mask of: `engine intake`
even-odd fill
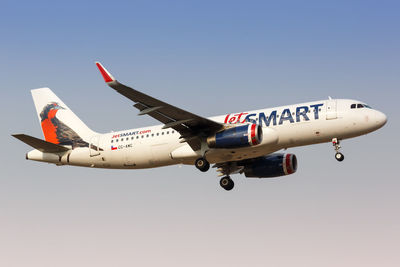
[[[212,136],[207,138],[207,143],[210,148],[234,148],[247,147],[257,145],[261,143],[263,138],[262,127],[256,124],[245,124],[247,125],[236,126],[219,132]]]
[[[292,174],[296,172],[297,168],[297,157],[293,154],[285,154],[277,153],[254,159],[253,161],[245,165],[244,172],[246,177],[270,178],[282,176]]]

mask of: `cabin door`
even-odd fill
[[[326,118],[327,120],[336,119],[337,117],[337,100],[333,99],[329,99],[326,103]]]
[[[91,138],[89,147],[90,153],[90,157],[98,156],[102,153],[99,152],[103,149],[100,148],[100,135],[98,135]]]

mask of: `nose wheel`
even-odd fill
[[[335,154],[336,161],[337,160],[340,162],[344,160],[344,155],[342,153],[338,152]]]
[[[234,188],[234,184],[233,180],[228,176],[226,176],[221,178],[220,183],[221,187],[228,191],[232,190]]]
[[[340,142],[337,138],[333,138],[332,141],[332,143],[336,152],[335,155],[336,160],[340,162],[344,160],[344,156],[340,151],[341,145],[340,147]]]

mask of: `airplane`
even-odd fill
[[[240,173],[249,178],[270,178],[293,174],[297,169],[297,156],[291,153],[280,153],[281,149],[331,142],[334,148],[336,161],[344,161],[344,156],[340,151],[340,141],[370,133],[384,126],[388,120],[385,114],[358,100],[342,99],[330,99],[292,105],[234,113],[207,118],[192,113],[157,99],[120,83],[99,62],[95,62],[106,84],[122,95],[134,102],[133,106],[139,110],[138,115],[148,115],[161,122],[160,125],[100,134],[87,127],[48,87],[31,90],[34,103],[44,136],[44,140],[23,134],[11,135],[35,149],[26,154],[26,159],[55,164],[59,166],[67,165],[97,168],[122,169],[144,169],[178,164],[193,165],[202,172],[208,171],[212,163],[220,175],[220,186],[228,191],[235,187],[231,175]]]

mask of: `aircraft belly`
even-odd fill
[[[160,166],[172,164],[172,160],[170,154],[171,148],[171,144],[165,143],[160,143],[162,144],[157,144],[151,145],[151,152],[152,156],[150,162],[150,164],[157,166]]]
[[[213,149],[207,152],[206,156],[207,160],[211,163],[218,163],[232,161],[237,161],[252,158],[259,157],[268,154],[273,153],[281,148],[276,145],[258,145],[256,146],[243,148],[233,149]]]
[[[124,160],[124,168],[148,168],[164,166],[174,164],[170,156],[170,144],[166,143],[160,144],[139,144],[131,148],[125,149]]]

